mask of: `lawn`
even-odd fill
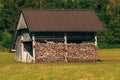
[[[120,49],[100,49],[99,52],[98,56],[101,61],[95,62],[86,62],[68,63],[34,63],[28,63],[16,62],[14,59],[15,55],[7,52],[0,52],[0,80],[120,80]]]

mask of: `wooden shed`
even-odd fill
[[[104,29],[101,24],[99,19],[96,14],[94,10],[45,10],[27,9],[22,9],[21,12],[18,24],[16,28],[13,40],[12,45],[10,49],[10,52],[14,52],[15,50],[16,55],[16,59],[17,61],[28,62],[35,62],[35,51],[34,47],[35,41],[39,41],[43,43],[47,40],[48,41],[62,42],[75,43],[80,43],[84,41],[95,41],[96,46],[97,45],[97,41],[96,32],[100,32],[104,31]]]

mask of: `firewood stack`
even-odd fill
[[[44,43],[36,42],[35,46],[35,50],[36,62],[66,62],[65,57],[66,57],[68,62],[73,62],[88,61],[95,61],[97,60],[97,56],[98,52],[97,51],[98,49],[95,45],[91,44],[84,43],[82,44],[71,43],[67,43],[67,45],[63,43],[59,43],[49,42]],[[66,54],[67,52],[67,56]]]

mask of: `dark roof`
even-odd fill
[[[99,20],[99,19],[96,14],[94,10],[39,10],[27,9],[23,9],[22,12],[27,23],[29,30],[34,32],[35,31],[70,31],[87,32],[96,32],[100,31],[98,32],[104,31],[104,29]]]
[[[24,18],[26,23],[29,30],[29,31],[34,32],[47,31],[52,32],[50,31],[55,32],[57,31],[62,32],[99,32],[104,31],[104,29],[101,23],[94,10],[43,10],[27,9],[23,9],[22,12]],[[15,46],[16,37],[17,33],[17,26],[16,29],[12,44],[10,50],[11,53],[14,48]]]

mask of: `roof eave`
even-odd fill
[[[91,31],[93,30],[85,31],[86,30],[78,31],[73,31],[67,30],[69,31],[65,30],[67,31],[63,31],[61,30],[62,31],[54,30],[40,30],[42,31],[38,30],[30,30],[30,32],[105,32],[107,30],[104,29],[102,30],[95,30]]]

